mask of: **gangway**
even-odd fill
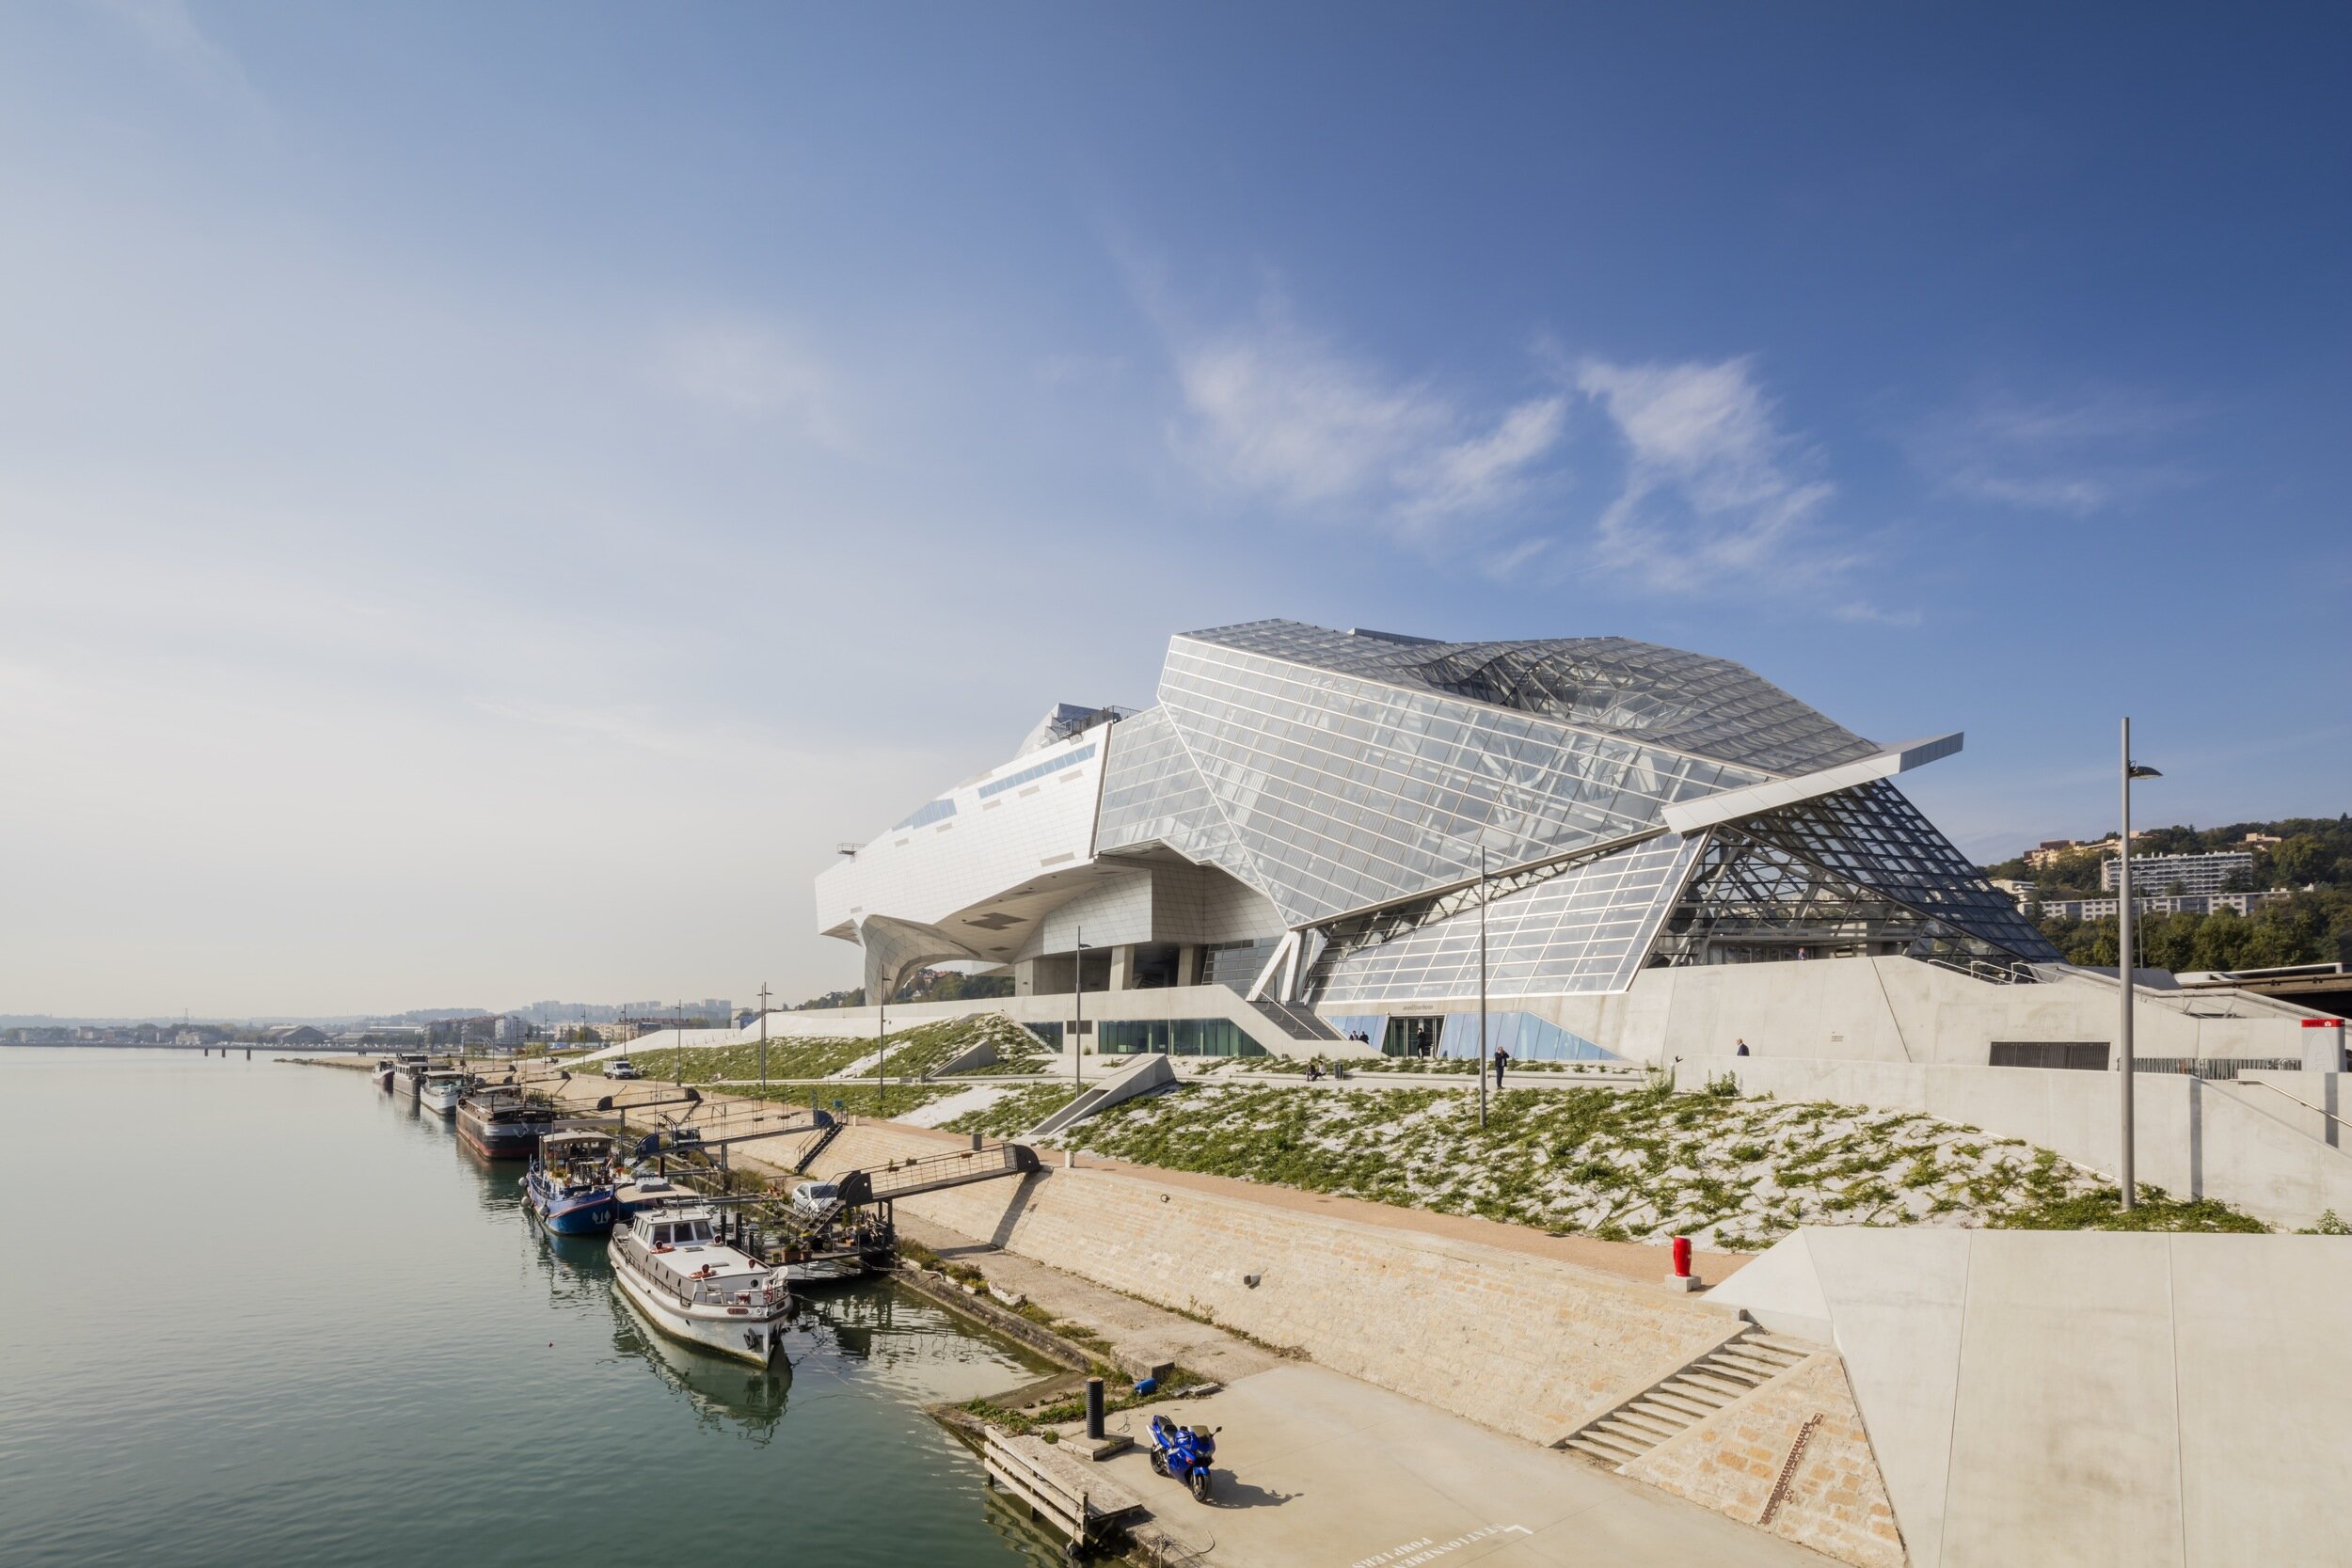
[[[1024,1177],[1043,1169],[1034,1150],[1025,1144],[1006,1143],[991,1147],[898,1162],[877,1170],[851,1169],[834,1180],[841,1209],[891,1203],[918,1195],[994,1180]]]
[[[823,1132],[828,1140],[840,1130],[838,1122],[829,1112],[814,1111],[800,1118],[757,1125],[736,1123],[740,1132],[723,1124],[708,1126],[675,1126],[646,1133],[631,1148],[629,1157],[639,1160],[720,1148],[731,1145],[814,1132]]]

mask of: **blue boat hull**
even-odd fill
[[[527,1181],[528,1202],[551,1232],[561,1235],[608,1235],[622,1212],[611,1186],[602,1186],[567,1194],[555,1190],[533,1172]]]

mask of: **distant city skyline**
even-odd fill
[[[2092,7],[1931,13],[1704,6],[1661,10],[724,7],[665,14],[610,5],[292,9],[238,0],[121,0],[0,13],[0,1009],[60,1016],[350,1016],[450,996],[812,995],[857,984],[856,950],[817,935],[812,878],[952,780],[999,765],[1054,703],[1145,706],[1170,634],[1274,615],[1458,640],[1616,634],[1735,659],[1879,742],[1964,729],[1967,749],[1911,785],[1920,807],[1979,862],[2114,830],[2116,719],[2164,773],[2137,797],[2141,820],[2208,823],[2339,814],[2352,752],[2336,606],[2352,583],[2345,184],[2352,160],[2342,10]]]

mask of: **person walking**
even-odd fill
[[[1500,1091],[1503,1083],[1506,1067],[1509,1061],[1509,1056],[1506,1050],[1497,1046],[1492,1055],[1492,1067],[1496,1088]]]
[[[1735,1054],[1741,1057],[1745,1057],[1751,1054],[1749,1046],[1743,1037],[1738,1039]]]

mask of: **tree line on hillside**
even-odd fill
[[[2289,890],[2290,897],[2265,905],[2249,917],[2225,909],[2207,915],[2146,913],[2135,921],[2136,965],[2175,971],[2239,970],[2352,959],[2352,816],[2239,823],[2210,830],[2175,826],[2135,835],[2134,857],[2250,849],[2253,870],[2232,876],[2224,891]],[[2101,887],[2100,864],[2113,856],[2111,845],[2058,856],[2039,867],[2028,867],[2022,856],[1985,869],[1988,876],[2033,882],[2037,895],[2053,899],[2112,896]],[[2085,922],[2052,916],[2040,919],[2041,928],[2070,963],[2106,967],[2117,965],[2118,922],[2112,917]],[[2176,890],[2153,879],[2134,889],[2140,895],[2159,895]],[[2275,844],[2247,844],[2249,834],[2278,838]]]

